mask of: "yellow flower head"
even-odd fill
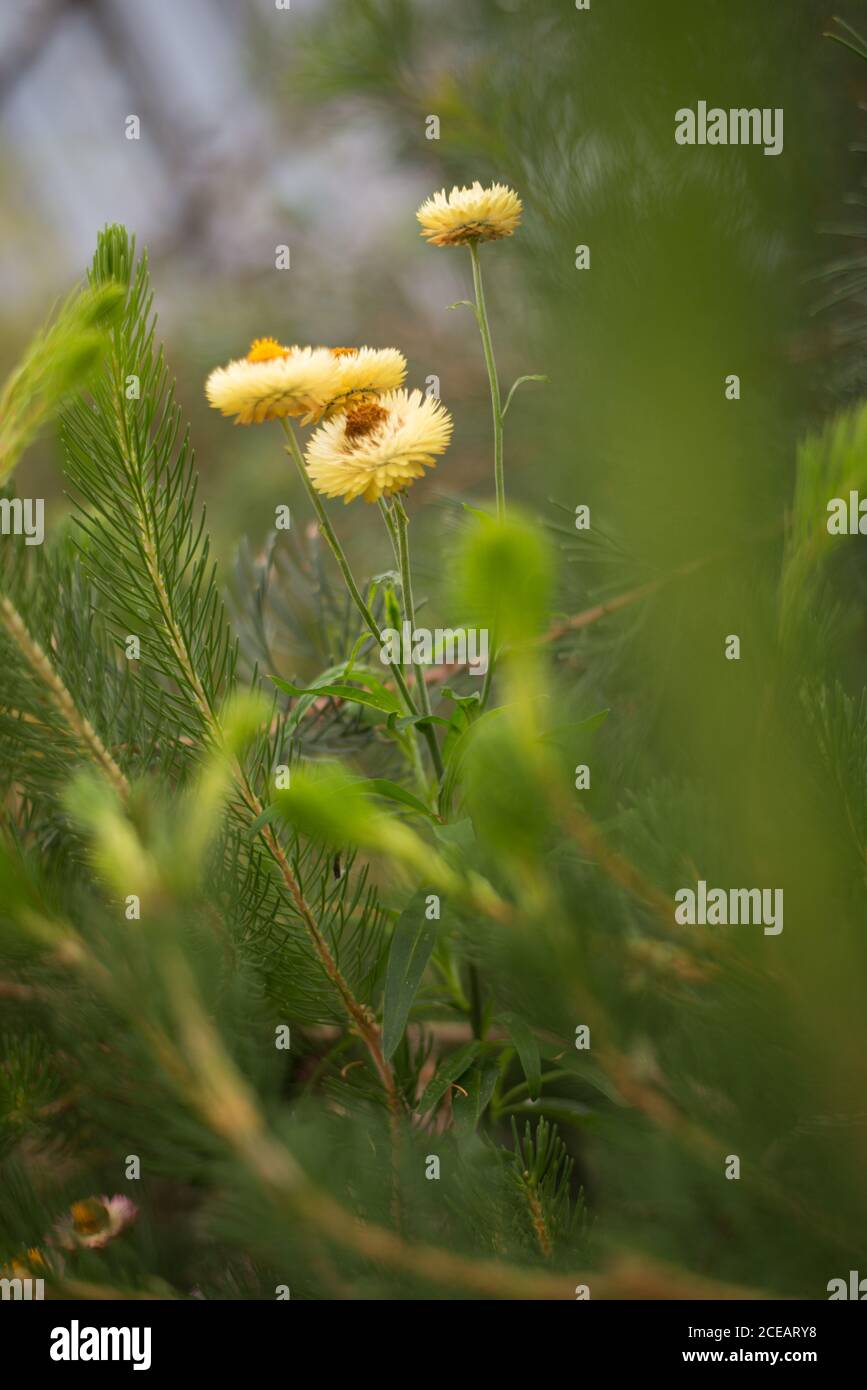
[[[421,233],[431,244],[439,246],[456,245],[499,239],[513,234],[520,221],[522,210],[521,200],[513,190],[499,183],[484,189],[477,180],[471,187],[454,188],[447,197],[444,189],[424,202],[415,214],[421,225]]]
[[[402,353],[392,348],[382,349],[338,347],[330,350],[338,372],[331,392],[322,402],[322,409],[314,415],[317,420],[326,419],[355,405],[375,400],[381,393],[401,387],[406,375],[406,361]]]
[[[254,339],[246,359],[249,363],[273,360],[285,357],[291,354],[296,348],[283,346],[275,339],[271,337]]]
[[[310,439],[306,453],[308,474],[316,490],[328,497],[343,496],[345,504],[362,495],[369,504],[403,490],[424,473],[447,448],[453,427],[450,413],[437,399],[423,396],[419,390],[409,392],[401,389],[387,392],[374,400],[354,404],[351,409],[334,416],[319,428]]]
[[[309,418],[322,410],[322,404],[337,393],[339,362],[326,348],[283,347],[273,339],[258,339],[253,344],[247,358],[235,360],[213,371],[207,379],[205,390],[209,403],[227,416],[236,416],[236,424],[253,424],[289,416]]]

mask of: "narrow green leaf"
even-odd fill
[[[486,722],[498,717],[506,707],[500,706],[483,714],[461,733],[453,743],[443,779],[440,797],[440,808],[444,817],[448,818],[451,811],[451,805],[457,783],[469,746],[470,740],[476,729]]]
[[[510,1014],[503,1017],[503,1021],[515,1046],[527,1082],[530,1095],[533,1100],[538,1098],[541,1088],[541,1059],[538,1041],[527,1022],[516,1014]]]
[[[560,1123],[579,1128],[595,1128],[600,1124],[601,1115],[586,1104],[570,1098],[546,1096],[537,1101],[525,1104],[505,1107],[501,1114],[544,1115]]]
[[[353,702],[376,709],[382,712],[391,713],[401,708],[397,697],[383,687],[373,691],[342,683],[328,683],[312,687],[300,687],[273,675],[269,678],[282,691],[293,696],[311,696],[315,699],[320,696],[329,696]]]
[[[547,383],[549,379],[546,375],[540,374],[532,374],[519,377],[513,384],[509,392],[505,403],[502,410],[502,418],[505,418],[507,412],[515,392],[521,385],[527,382],[534,382]]]
[[[402,786],[387,779],[379,778],[360,779],[360,784],[363,790],[373,793],[404,805],[431,820],[435,819],[434,813],[417,797]]]
[[[437,935],[437,922],[427,920],[424,910],[424,894],[417,893],[397,921],[390,948],[385,985],[383,1012],[383,1051],[387,1059],[392,1056],[402,1037],[410,1011],[435,944]]]
[[[500,1070],[495,1062],[476,1064],[464,1078],[463,1084],[468,1093],[467,1099],[459,1096],[455,1111],[455,1128],[459,1134],[467,1134],[476,1130],[486,1109],[490,1103]]]
[[[449,1056],[427,1087],[419,1104],[418,1113],[422,1115],[436,1106],[452,1082],[456,1082],[467,1070],[475,1059],[481,1049],[481,1042],[475,1041],[462,1047]]]
[[[448,728],[448,722],[438,716],[423,713],[390,718],[388,724],[389,729],[399,732],[411,727],[438,724]]]
[[[462,502],[462,508],[482,523],[489,524],[494,524],[494,518],[484,511],[466,502]]]

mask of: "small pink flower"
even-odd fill
[[[103,1195],[80,1200],[72,1204],[68,1212],[55,1227],[57,1241],[64,1249],[71,1250],[78,1248],[101,1249],[137,1219],[139,1209],[132,1200],[122,1195],[107,1196]]]

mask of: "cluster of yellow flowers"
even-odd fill
[[[402,388],[406,375],[406,360],[397,349],[286,346],[273,338],[256,339],[247,355],[213,371],[205,384],[209,403],[241,425],[293,417],[302,425],[317,424],[306,451],[307,476],[318,492],[350,502],[361,495],[369,504],[404,490],[447,449],[452,430],[451,414],[439,401]],[[513,235],[523,209],[518,195],[499,183],[485,189],[477,182],[470,188],[454,188],[447,197],[444,190],[425,202],[417,212],[424,238],[438,246],[474,243]]]

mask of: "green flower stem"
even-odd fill
[[[408,530],[409,519],[400,497],[396,495],[393,505],[393,517],[397,534],[404,615],[413,633],[415,629],[415,615],[409,555]],[[418,691],[418,699],[421,710],[424,714],[430,715],[432,711],[423,669],[417,662],[413,661]],[[425,731],[430,733],[429,745],[437,777],[441,779],[444,771],[442,760],[433,725],[425,725]]]
[[[469,247],[472,264],[476,316],[481,336],[483,349],[490,385],[494,435],[494,459],[497,517],[501,523],[505,517],[505,501],[503,455],[503,414],[498,377],[484,295],[478,247],[476,241],[469,241]]]
[[[384,499],[380,498],[378,505],[389,533],[396,564],[399,570],[400,564],[400,559],[398,539],[395,523],[388,505]]]
[[[380,646],[382,645],[382,633],[368,605],[365,601],[354,579],[346,556],[328,517],[321,499],[310,481],[297,438],[292,428],[284,418],[280,420],[303,483],[315,512],[322,532],[337,562],[347,586],[349,593],[365,624]],[[397,682],[409,714],[414,714],[418,711],[400,671],[395,667]]]
[[[469,247],[471,257],[475,298],[475,313],[480,332],[489,380],[491,396],[494,437],[494,456],[497,520],[502,523],[505,518],[505,503],[503,449],[503,412],[497,371],[484,295],[478,246],[477,242],[471,240]],[[480,708],[484,710],[489,699],[496,656],[496,633],[494,633],[491,652],[480,701]]]
[[[368,605],[361,594],[352,574],[347,558],[327,515],[325,508],[309,477],[295,432],[286,419],[280,419],[283,429],[306,491],[316,514],[320,528],[337,562],[347,586],[348,591],[365,624],[381,648],[382,644],[382,633]],[[396,664],[393,668],[395,680],[409,715],[419,713],[401,669]],[[438,776],[442,776],[442,765],[432,728],[428,726],[420,731],[430,749],[432,760]]]

